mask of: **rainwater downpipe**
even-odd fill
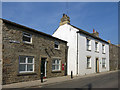
[[[78,74],[78,35],[79,31],[75,32],[77,33],[77,60],[76,62],[77,66],[77,70],[76,68],[77,72],[77,76]]]

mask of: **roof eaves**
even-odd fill
[[[79,30],[78,32],[81,33],[83,33],[90,36],[94,38],[102,41],[108,44],[110,44],[108,42],[100,38],[95,36],[88,32],[76,27],[77,26],[74,26],[70,24],[71,26]]]
[[[31,31],[42,34],[46,36],[60,40],[64,42],[68,42],[63,40],[62,40],[58,38],[54,37],[50,35],[39,31],[25,26],[23,25],[18,24],[14,22],[4,19],[0,18],[0,19],[4,20],[2,21],[10,24],[15,25],[22,28],[31,30]]]

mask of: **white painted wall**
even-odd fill
[[[93,73],[95,73],[95,57],[98,57],[100,62],[98,63],[101,63],[99,66],[100,70],[99,71],[101,72],[110,70],[109,69],[109,45],[108,45],[104,43],[106,48],[106,54],[102,54],[102,43],[104,42],[98,41],[99,43],[99,53],[96,53],[95,50],[95,39],[93,38],[91,38],[91,45],[92,51],[90,52],[91,51],[86,51],[86,36],[83,34],[79,34],[78,37],[78,73],[79,75],[83,75]],[[67,70],[69,72],[67,72],[69,76],[71,73],[71,71],[73,71],[73,75],[76,75],[77,73],[77,61],[76,63],[77,59],[77,33],[75,32],[80,31],[70,25],[66,24],[65,25],[59,26],[59,28],[54,32],[53,36],[66,41],[68,42],[67,45],[69,47],[68,50],[68,55],[67,66],[68,64]],[[91,56],[91,57],[92,68],[90,69],[85,68],[87,67],[87,57],[85,56]],[[102,69],[102,64],[101,60],[103,59],[101,58],[106,58],[107,67],[106,69]]]
[[[87,48],[86,41],[86,35],[80,34],[78,35],[79,41],[78,39],[79,43],[79,51],[78,49],[79,53],[79,75],[83,75],[92,73],[96,73],[96,58],[100,59],[99,60],[99,72],[108,71],[109,71],[109,45],[103,42],[93,38],[89,37],[91,40],[91,51],[87,51],[86,48]],[[87,69],[87,56],[91,56],[91,69]],[[102,58],[106,58],[106,69],[103,69],[102,66]],[[95,41],[98,41],[99,47],[99,53],[97,52],[95,52]],[[105,44],[105,48],[106,52],[105,54],[102,54],[102,44]]]

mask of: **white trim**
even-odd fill
[[[34,56],[28,56],[20,55],[19,58],[19,73],[25,73],[34,72]],[[33,71],[27,71],[27,65],[32,65],[33,66],[32,70],[33,68]],[[21,56],[25,57],[25,63],[20,63],[20,57],[23,57]],[[23,65],[21,64],[25,65],[25,71],[20,71],[20,65]],[[32,63],[28,63],[28,57],[33,57],[32,60],[33,60]]]
[[[32,44],[32,35],[28,33],[24,32],[23,31],[22,41],[25,43]],[[23,36],[30,38],[30,42],[26,41],[23,40]],[[28,35],[24,35],[24,34],[28,34]],[[31,36],[28,36],[29,34]]]

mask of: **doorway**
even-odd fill
[[[100,59],[96,58],[96,73],[100,72],[99,71],[99,60]]]
[[[48,58],[41,58],[41,74],[43,74],[43,78],[46,78],[46,70],[47,60],[46,59]]]

